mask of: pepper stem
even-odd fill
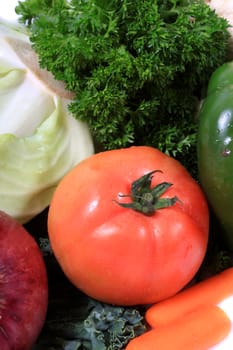
[[[154,170],[144,175],[138,179],[133,182],[131,186],[131,193],[124,195],[124,194],[119,196],[124,197],[129,197],[133,200],[128,203],[122,203],[115,201],[116,203],[125,208],[129,208],[142,213],[146,215],[152,215],[156,210],[164,208],[169,207],[175,204],[179,199],[175,196],[171,198],[159,198],[173,185],[168,182],[163,182],[156,185],[155,187],[151,188],[151,184],[154,173],[159,172],[163,172],[159,170]]]

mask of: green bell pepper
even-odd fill
[[[210,205],[220,225],[223,236],[228,248],[233,251],[233,62],[229,62],[224,64],[215,71],[211,77],[208,86],[207,95],[202,104],[199,113],[199,125],[197,145],[198,169],[200,182],[206,195]]]

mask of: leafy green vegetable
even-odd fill
[[[16,7],[16,11],[21,17],[21,21],[30,27],[32,44],[39,56],[41,66],[52,72],[56,78],[65,81],[67,88],[75,93],[74,101],[70,104],[70,109],[78,119],[87,121],[97,141],[106,149],[128,146],[133,143],[151,145],[175,156],[180,153],[186,154],[196,142],[196,124],[194,116],[201,93],[214,69],[226,60],[226,51],[229,37],[227,20],[218,17],[203,1],[175,0],[160,1],[94,0],[73,0],[69,2],[62,0],[27,0]]]
[[[40,70],[37,57],[31,46],[24,26],[12,26],[0,20],[0,45],[1,49],[0,62],[0,187],[0,209],[12,216],[23,223],[27,222],[49,205],[54,190],[57,184],[66,173],[81,160],[93,153],[93,142],[86,123],[74,119],[66,106],[70,101],[69,94],[60,83],[53,80],[48,72]]]
[[[107,149],[127,146],[131,144],[145,144],[155,146],[166,152],[175,155],[189,152],[190,146],[195,144],[196,124],[194,116],[200,96],[213,70],[226,60],[226,53],[229,36],[227,20],[218,17],[203,1],[179,0],[158,1],[150,0],[146,1],[140,0],[133,1],[121,0],[70,0],[27,0],[16,6],[16,11],[20,16],[20,20],[30,28],[32,44],[39,56],[41,66],[52,72],[56,78],[65,81],[67,88],[75,93],[74,101],[70,104],[70,109],[78,119],[88,121],[97,142]]]
[[[146,331],[146,327],[143,324],[143,319],[138,310],[102,304],[93,300],[89,299],[86,307],[89,315],[77,322],[77,318],[71,319],[73,318],[68,319],[67,316],[63,319],[55,320],[47,320],[47,326],[50,331],[50,334],[57,334],[59,338],[75,345],[77,349],[98,350],[109,350],[122,349],[127,344],[129,340]]]

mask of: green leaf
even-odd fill
[[[112,0],[112,2],[75,0],[68,2],[55,0],[51,2],[43,1],[41,6],[39,0],[27,0],[16,8],[21,17],[21,21],[30,27],[33,46],[39,55],[41,66],[51,71],[56,78],[64,81],[76,95],[69,107],[76,118],[88,122],[96,142],[104,149],[109,149],[141,144],[154,146],[176,157],[183,156],[184,163],[188,165],[195,145],[196,122],[195,117],[199,102],[203,95],[211,74],[221,64],[226,61],[229,35],[227,21],[217,16],[204,1],[147,0],[128,1]],[[35,7],[38,11],[35,15]]]

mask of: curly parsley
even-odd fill
[[[21,21],[30,28],[32,44],[39,56],[41,66],[52,72],[56,79],[63,80],[67,85],[67,89],[73,91],[75,96],[69,107],[76,118],[87,121],[97,142],[105,149],[124,147],[133,144],[151,145],[175,156],[190,157],[190,151],[195,144],[196,127],[195,114],[207,83],[213,71],[226,60],[229,36],[227,20],[221,18],[202,1],[180,0],[88,0],[27,0],[16,6],[16,11],[20,16]]]

